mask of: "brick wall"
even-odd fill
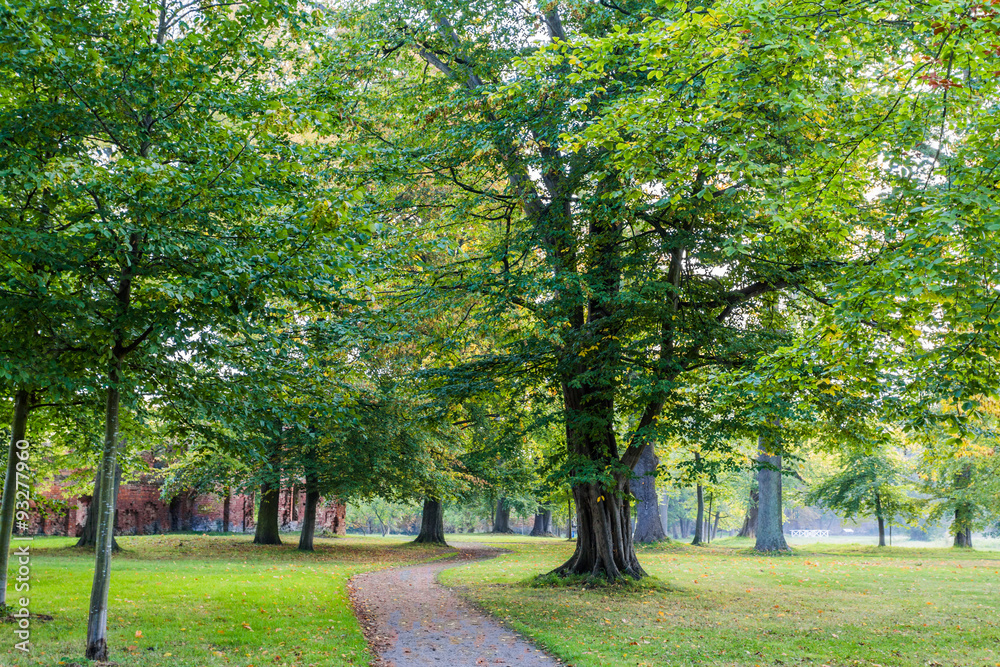
[[[116,517],[116,535],[142,535],[184,530],[201,531],[222,531],[227,518],[230,532],[252,532],[254,528],[254,496],[250,494],[234,494],[226,497],[213,494],[197,495],[185,491],[167,502],[161,498],[159,485],[143,478],[134,482],[123,482],[119,489]],[[92,500],[91,496],[67,497],[57,484],[40,491],[42,497],[51,501],[37,504],[32,513],[32,529],[35,534],[75,536],[81,534]],[[301,526],[305,504],[305,490],[299,484],[289,489],[283,489],[280,494],[279,524],[283,530],[298,530]],[[317,533],[346,535],[345,506],[334,499],[321,499],[317,511]]]

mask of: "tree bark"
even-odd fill
[[[569,498],[567,502],[567,535],[566,540],[573,540],[573,505],[572,498]]]
[[[75,546],[82,547],[96,547],[97,541],[97,529],[98,519],[97,504],[103,482],[101,467],[99,466],[95,476],[94,491],[82,532]],[[115,466],[115,484],[114,491],[116,505],[120,487],[122,471],[120,465]],[[120,546],[113,537],[112,546],[113,553],[120,551]]]
[[[17,464],[20,459],[18,454],[22,452],[28,457],[27,450],[19,447],[19,443],[25,442],[30,402],[30,393],[22,388],[15,393],[14,410],[2,500],[0,507],[0,606],[5,605],[10,546],[15,520],[15,509],[17,502]]]
[[[745,537],[754,538],[756,535],[756,528],[758,516],[759,495],[759,491],[756,485],[753,484],[749,496],[749,500],[744,522],[738,534],[738,537]]]
[[[691,545],[701,545],[704,541],[703,537],[704,521],[704,494],[702,485],[696,486],[696,494],[697,504],[696,519],[694,523],[694,534]],[[699,457],[696,454],[696,459]]]
[[[298,549],[302,551],[314,551],[314,539],[316,523],[316,513],[319,497],[320,499],[318,477],[314,474],[307,474],[306,479],[306,499]]]
[[[222,523],[223,521],[222,532],[228,533],[230,530],[231,502],[231,492],[227,487],[224,499]]]
[[[783,522],[781,456],[768,454],[764,437],[760,436],[758,440],[759,453],[758,460],[761,465],[758,474],[758,508],[755,550],[763,552],[790,551],[783,534]]]
[[[630,481],[630,489],[632,494],[636,499],[636,522],[633,538],[634,542],[641,543],[653,543],[661,541],[666,538],[661,520],[655,476],[658,465],[658,460],[652,446],[647,446],[641,455],[634,471],[636,477]]]
[[[509,523],[510,513],[510,508],[505,497],[501,496],[498,500],[496,508],[494,521],[492,529],[492,533],[500,533],[509,534],[514,532],[510,527]]]
[[[439,499],[426,498],[424,502],[422,514],[421,527],[420,531],[413,543],[446,545],[444,533],[443,512],[443,504]]]
[[[261,482],[261,496],[254,539],[253,544],[270,545],[281,545],[279,530],[279,514],[280,510],[279,495],[279,483]]]
[[[972,548],[972,533],[970,523],[970,517],[971,513],[968,504],[962,504],[955,508],[955,534],[953,546],[959,548]]]
[[[108,597],[112,551],[114,538],[114,521],[118,487],[117,460],[120,399],[120,386],[121,358],[116,356],[110,369],[107,393],[105,424],[105,437],[99,473],[101,481],[98,496],[97,489],[89,511],[96,514],[97,537],[95,549],[96,553],[95,569],[89,608],[86,654],[86,659],[103,662],[108,661],[107,632]]]
[[[712,528],[710,537],[710,541],[714,541],[716,537],[717,532],[720,519],[721,512],[717,511],[715,514],[714,524]]]
[[[972,522],[974,514],[973,505],[967,501],[962,501],[955,506],[953,529],[955,534],[953,546],[960,548],[972,548]],[[967,464],[956,477],[955,489],[967,489],[971,483],[972,470],[971,466]]]
[[[885,532],[885,526],[880,493],[875,493],[875,505],[879,539],[878,546],[881,547],[886,547]]]
[[[670,500],[669,496],[664,493],[659,505],[659,514],[662,528],[664,532],[664,536],[666,537],[669,530],[669,514]]]

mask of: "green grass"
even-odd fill
[[[252,536],[182,535],[118,538],[125,552],[114,558],[109,604],[109,645],[113,662],[131,667],[174,666],[178,667],[316,665],[365,665],[371,660],[362,633],[348,602],[346,580],[354,574],[405,561],[425,560],[450,551],[438,548],[406,545],[403,539],[356,538],[316,539],[316,553],[298,553],[296,536],[282,536],[286,544],[277,548],[251,545]],[[0,665],[50,665],[82,663],[89,597],[93,573],[93,554],[71,547],[72,538],[36,538],[32,543],[31,612],[55,616],[51,622],[32,621],[33,650],[28,657],[13,649],[13,626],[1,625]]]
[[[766,665],[960,667],[1000,666],[1000,553],[839,544],[814,544],[797,548],[791,557],[767,557],[748,553],[749,541],[723,539],[706,549],[674,544],[641,550],[640,560],[659,585],[585,590],[576,586],[532,586],[532,577],[556,567],[572,553],[572,544],[559,540],[546,543],[524,539],[503,545],[512,552],[497,559],[443,572],[442,581],[575,666],[700,665],[753,666]]]

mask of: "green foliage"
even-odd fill
[[[886,522],[915,522],[918,512],[916,499],[912,495],[911,472],[903,459],[893,450],[886,448],[869,454],[859,453],[846,454],[841,458],[840,469],[834,474],[814,482],[805,495],[806,503],[818,505],[851,519],[863,516],[875,517]]]

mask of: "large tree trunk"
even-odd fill
[[[231,504],[231,491],[227,488],[225,492],[222,521],[223,525],[221,530],[227,534],[230,530]]]
[[[768,454],[765,440],[762,436],[758,438],[759,453],[758,460],[761,465],[758,474],[758,490],[759,494],[755,550],[763,552],[790,551],[783,534],[783,522],[781,456]]]
[[[532,531],[529,535],[539,537],[552,537],[551,527],[551,509],[540,507],[534,516],[534,521]]]
[[[878,544],[879,547],[886,547],[885,532],[885,527],[880,494],[876,492],[875,497],[875,505],[878,528],[879,541]]]
[[[573,491],[577,507],[578,536],[576,549],[572,557],[554,572],[561,574],[580,574],[604,578],[614,581],[627,576],[637,579],[646,576],[636,557],[632,537],[631,514],[627,491],[627,480],[623,477],[617,480],[617,487],[609,489],[600,483],[587,483],[574,486]]]
[[[26,433],[30,403],[30,393],[23,388],[15,393],[14,410],[2,500],[0,507],[0,607],[6,603],[7,578],[10,546],[14,525],[17,484],[17,464],[21,459],[18,453],[23,453],[27,460],[28,450],[18,446],[21,442],[26,444]],[[26,480],[28,475],[23,475]]]
[[[106,404],[105,437],[99,472],[101,482],[99,492],[95,488],[95,496],[91,503],[90,513],[95,513],[97,530],[95,568],[89,610],[87,634],[86,659],[103,662],[108,661],[107,634],[108,597],[112,551],[114,538],[114,520],[118,486],[117,461],[120,398],[120,383],[121,360],[116,358],[110,370]]]
[[[704,521],[704,493],[702,485],[696,486],[696,496],[697,504],[696,519],[694,525],[694,534],[691,545],[701,545],[704,541],[703,537]]]
[[[316,514],[317,506],[320,496],[318,479],[316,475],[311,474],[306,476],[306,497],[304,514],[302,524],[298,549],[304,551],[314,551],[314,539],[316,523]]]
[[[280,498],[282,454],[282,446],[280,442],[274,442],[268,460],[268,469],[260,485],[261,493],[254,539],[252,543],[264,545],[278,545],[282,544],[280,537]],[[276,432],[280,434],[280,425]]]
[[[955,534],[953,544],[954,547],[963,548],[972,548],[971,511],[970,506],[966,503],[956,507],[955,512],[954,530]]]
[[[509,523],[510,513],[510,508],[507,502],[507,499],[501,496],[498,500],[496,508],[492,530],[493,533],[502,533],[509,534],[514,532],[510,527]]]
[[[756,534],[756,530],[758,515],[759,495],[759,491],[756,485],[752,485],[749,497],[749,501],[744,521],[738,534],[738,537],[745,537],[754,538]]]
[[[280,510],[279,495],[280,484],[267,481],[261,484],[261,496],[258,513],[255,535],[253,543],[264,545],[281,545],[279,530],[279,514]]]
[[[426,497],[423,507],[420,533],[414,541],[414,543],[446,545],[444,533],[443,514],[443,503],[439,500]]]
[[[630,489],[636,500],[636,522],[633,537],[634,542],[641,543],[654,543],[666,539],[660,515],[657,490],[655,484],[658,461],[652,446],[647,446],[641,455],[634,471],[636,477],[630,481]]]

